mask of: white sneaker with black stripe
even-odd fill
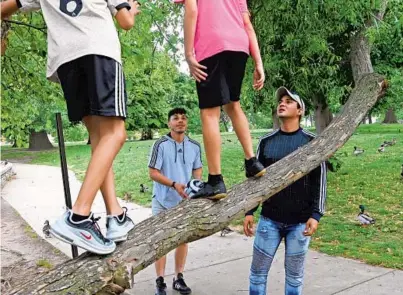
[[[107,217],[107,221],[106,225],[107,229],[106,238],[111,240],[115,242],[119,242],[127,240],[128,233],[133,229],[135,225],[131,218],[127,216],[127,208],[123,206],[123,216],[120,220],[118,216],[114,216],[108,215]]]
[[[87,219],[77,222],[72,221],[72,211],[68,210],[55,222],[49,226],[49,233],[58,239],[65,242],[79,247],[93,253],[104,255],[112,253],[116,249],[116,245],[111,239],[107,239],[103,236],[97,223],[100,218],[95,218],[92,212]]]

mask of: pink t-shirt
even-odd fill
[[[223,51],[239,51],[249,54],[249,39],[244,27],[243,18],[243,13],[248,11],[246,0],[197,0],[198,11],[198,15],[195,36],[194,46],[196,59],[200,61]],[[187,0],[174,0],[175,3],[183,3]]]

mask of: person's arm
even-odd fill
[[[148,165],[149,169],[149,175],[152,180],[169,187],[173,187],[178,193],[181,197],[186,198],[188,197],[184,191],[186,186],[180,183],[174,183],[174,181],[165,176],[161,172],[163,161],[163,154],[164,152],[160,142],[156,141],[152,147],[149,161]]]
[[[254,226],[254,214],[257,210],[259,207],[259,205],[245,213],[244,224],[243,223],[244,228],[244,232],[246,236],[253,236],[254,232],[253,228]],[[264,142],[260,139],[257,149],[256,153],[256,157],[263,165],[264,161],[264,156],[263,158],[264,152],[263,154]]]
[[[162,174],[160,170],[152,168],[149,168],[149,175],[152,180],[169,187],[173,187],[178,193],[181,197],[185,198],[189,198],[188,197],[185,192],[186,185],[185,184],[177,183]]]
[[[195,57],[194,48],[194,43],[198,13],[197,0],[185,0],[180,3],[185,3],[184,29],[184,35],[185,57],[189,67],[190,74],[196,81],[200,82],[206,79],[207,75],[203,70],[207,69],[206,67],[198,63]]]
[[[198,150],[196,154],[195,158],[193,162],[192,173],[193,178],[196,179],[201,180],[202,178],[202,167],[201,150],[200,145],[198,145]]]
[[[326,176],[326,163],[322,162],[320,166],[313,170],[310,174],[310,182],[311,190],[310,190],[313,195],[313,209],[312,214],[308,221],[307,221],[305,230],[303,235],[309,236],[313,235],[316,231],[318,227],[318,224],[325,211],[325,204],[327,192],[326,183],[327,181]]]
[[[327,180],[326,163],[322,161],[321,165],[312,171],[311,180],[311,193],[313,193],[313,198],[314,202],[313,211],[311,217],[315,219],[319,222],[320,218],[324,215],[325,209],[325,204],[327,193],[327,183],[326,185]]]
[[[1,2],[1,20],[3,20],[9,17],[13,14],[18,11],[19,7],[18,8],[17,0],[8,0]]]
[[[241,9],[243,13],[243,17],[244,27],[249,39],[249,43],[250,51],[252,57],[254,61],[255,68],[253,86],[255,90],[259,90],[263,88],[265,79],[265,77],[261,55],[257,39],[256,34],[250,19],[250,15],[246,5],[246,0],[241,0],[242,2]]]
[[[1,20],[7,19],[15,13],[20,9],[24,12],[28,12],[38,10],[41,8],[38,0],[7,0],[1,2]]]
[[[195,169],[192,171],[192,175],[194,179],[196,179],[201,180],[202,176],[202,168],[197,168],[199,169]]]
[[[135,16],[140,13],[139,7],[139,3],[137,1],[129,0],[108,0],[108,7],[116,19],[118,24],[122,29],[126,30],[130,30],[134,26],[135,22]]]

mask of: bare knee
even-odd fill
[[[240,112],[242,112],[242,109],[239,101],[235,101],[237,102],[232,102],[223,106],[224,111],[230,116],[230,117]]]
[[[123,146],[127,138],[127,134],[125,129],[124,127],[122,128],[118,128],[116,129],[113,135],[117,143],[119,143],[120,146]]]
[[[215,108],[211,108],[201,109],[200,111],[202,120],[206,120],[207,119],[209,120],[216,119],[218,120],[220,116],[220,108],[218,107],[213,107]]]

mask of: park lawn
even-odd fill
[[[321,220],[319,230],[313,238],[311,247],[327,254],[358,259],[370,264],[394,268],[403,269],[403,182],[400,178],[401,166],[403,162],[403,125],[386,125],[374,124],[361,126],[343,148],[338,151],[336,155],[342,162],[341,168],[335,173],[328,172],[328,193],[326,214]],[[117,194],[121,197],[128,198],[141,205],[150,206],[152,185],[149,179],[147,164],[149,152],[154,141],[134,141],[126,143],[117,157],[114,166],[116,177]],[[244,180],[244,173],[241,169],[243,161],[241,148],[234,134],[227,133],[223,135],[223,150],[222,165],[227,187]],[[2,148],[2,159],[23,159],[30,164],[59,165],[58,149],[42,152],[33,152]],[[90,148],[86,145],[71,145],[66,148],[69,169],[73,170],[79,178],[83,178],[90,154]],[[374,226],[360,227],[356,219],[360,204],[365,205],[370,216],[377,220]],[[377,149],[384,140],[391,140],[394,136],[397,140],[397,145],[386,148],[385,153],[378,153]],[[364,154],[356,157],[351,154],[354,146],[365,149]],[[256,147],[259,136],[265,134],[260,131],[253,133],[253,142]],[[140,184],[144,184],[151,189],[146,193],[140,193]],[[201,142],[201,135],[192,137]],[[233,224],[241,224],[241,218]],[[205,168],[204,177],[208,174]]]

